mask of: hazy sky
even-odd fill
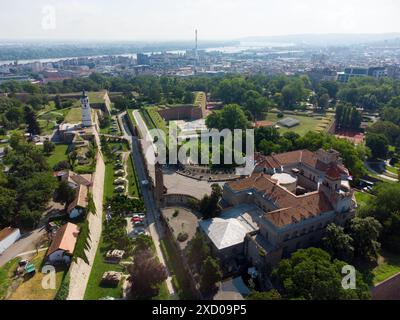
[[[116,40],[166,40],[193,39],[194,29],[198,28],[200,39],[234,39],[247,36],[264,36],[309,33],[379,33],[400,31],[400,0],[394,0],[188,0],[46,0],[0,0],[0,39],[93,39]]]

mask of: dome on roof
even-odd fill
[[[277,173],[273,175],[272,176],[271,178],[277,181],[279,185],[280,185],[292,192],[296,192],[295,191],[297,184],[297,177],[292,175],[288,173]]]

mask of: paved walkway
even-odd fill
[[[89,261],[89,265],[79,258],[77,262],[72,262],[70,270],[71,275],[68,300],[83,300],[89,278],[100,239],[102,230],[103,200],[105,165],[101,153],[101,147],[99,137],[97,132],[95,129],[95,137],[100,153],[97,159],[92,190],[93,199],[96,209],[96,214],[89,214],[88,218],[90,233],[90,248],[86,253],[87,257]]]

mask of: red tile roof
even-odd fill
[[[65,250],[68,254],[72,254],[74,250],[77,239],[79,233],[79,229],[77,225],[71,223],[67,223],[60,228],[55,235],[52,241],[51,245],[48,250],[47,255],[49,255],[58,250]]]
[[[256,173],[247,178],[228,183],[228,186],[234,190],[239,191],[249,189],[253,189],[265,195],[268,200],[273,202],[279,209],[265,214],[265,218],[269,220],[274,224],[279,227],[299,221],[303,218],[319,215],[321,213],[333,210],[333,208],[328,199],[322,191],[311,192],[303,195],[297,196],[278,184],[268,176],[262,173]]]

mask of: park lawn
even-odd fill
[[[104,257],[106,253],[105,245],[103,242],[103,236],[101,236],[100,242],[96,253],[91,272],[86,289],[84,297],[84,300],[97,300],[101,298],[107,297],[122,298],[122,280],[118,287],[104,287],[100,285],[103,274],[108,271],[113,271],[122,272],[124,268],[117,264],[109,264],[104,262]]]
[[[81,109],[82,108],[77,106],[70,109],[69,110],[65,117],[64,122],[65,123],[80,123],[82,119],[82,114]]]
[[[41,129],[41,134],[44,135],[48,135],[52,134],[56,127],[53,121],[42,120],[38,120],[39,125]]]
[[[373,278],[373,283],[375,284],[379,283],[400,272],[400,255],[396,255],[382,250],[381,254],[378,259],[378,266],[372,270]]]
[[[92,91],[87,93],[89,99],[89,103],[98,104],[104,103],[104,99],[105,91],[95,92]]]
[[[396,167],[386,166],[386,170],[396,175],[400,174],[399,173],[399,171],[400,169]]]
[[[321,131],[327,127],[327,117],[320,116],[316,117],[301,116],[297,115],[285,114],[283,118],[278,118],[276,113],[267,113],[265,120],[277,123],[278,121],[288,117],[296,119],[300,121],[300,124],[296,126],[291,128],[287,128],[280,125],[280,132],[284,133],[285,132],[291,131],[295,132],[300,135],[304,135],[310,131],[316,131],[319,127],[319,131]]]
[[[12,282],[12,279],[14,272],[18,265],[18,263],[20,259],[18,258],[14,258],[8,262],[3,266],[0,269],[0,300],[4,300],[6,297],[9,288]]]
[[[18,288],[13,292],[9,298],[11,300],[53,300],[55,297],[61,284],[65,271],[64,269],[57,269],[56,274],[56,289],[44,289],[42,286],[42,282],[44,275],[41,270],[46,253],[46,251],[41,251],[30,261],[36,266],[36,272],[34,276],[26,280],[18,286]]]
[[[68,160],[68,155],[67,151],[69,146],[66,144],[56,144],[55,147],[55,149],[51,155],[47,157],[47,161],[50,167],[53,168],[55,164],[59,163],[61,161]]]
[[[177,254],[176,250],[174,249],[173,245],[169,239],[161,239],[160,242],[160,246],[167,263],[169,269],[173,274],[172,278],[172,282],[181,299],[193,299],[190,289],[188,276],[183,269],[180,264],[180,258]]]
[[[41,112],[46,113],[52,111],[56,109],[55,103],[54,101],[50,101],[49,103],[45,105],[43,109],[42,108]]]
[[[128,189],[129,195],[135,197],[139,197],[139,193],[138,180],[135,169],[133,163],[131,155],[129,155],[127,161],[127,178],[129,182]]]
[[[375,197],[374,196],[374,195],[364,192],[359,191],[355,191],[355,195],[358,206],[361,208],[366,205],[369,200]]]

